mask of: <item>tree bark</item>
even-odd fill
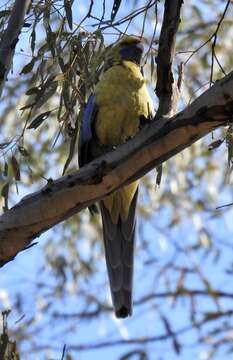
[[[29,245],[31,241],[45,231],[97,201],[119,188],[139,178],[155,167],[160,165],[167,160],[218,127],[227,125],[232,122],[233,106],[233,71],[222,79],[218,81],[184,110],[171,118],[162,118],[153,122],[140,131],[134,138],[114,151],[109,153],[102,157],[95,160],[80,170],[73,174],[62,177],[55,181],[51,181],[41,190],[25,197],[16,205],[0,217],[0,266],[9,261],[19,252]]]
[[[12,9],[8,24],[6,29],[3,34],[2,38],[0,42],[0,97],[2,92],[4,84],[11,66],[15,50],[16,45],[18,41],[18,38],[22,28],[24,22],[24,18],[28,8],[31,0],[16,0]]]
[[[181,7],[183,3],[183,0],[166,0],[164,6],[164,10],[162,26],[159,39],[159,46],[157,60],[157,75],[156,94],[159,100],[159,104],[156,116],[158,118],[165,115],[168,117],[170,117],[176,113],[176,108],[179,96],[179,91],[176,84],[172,70],[172,66],[173,60],[175,53],[175,46],[176,36],[178,29],[180,21],[180,17]]]

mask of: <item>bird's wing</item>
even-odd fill
[[[78,153],[79,167],[83,166],[90,162],[94,158],[93,153],[94,140],[95,136],[94,129],[94,123],[96,118],[97,112],[97,106],[95,100],[94,94],[89,96],[88,101],[84,109],[81,127],[80,126],[79,143],[79,151]],[[95,203],[88,207],[91,215],[98,213],[98,209]],[[96,157],[99,155],[97,150],[96,152]]]
[[[97,106],[96,106],[94,94],[93,94],[89,96],[88,101],[85,107],[83,114],[82,124],[81,124],[79,140],[79,166],[81,167],[83,166],[92,160],[90,152],[90,143],[94,136],[94,132],[93,128],[95,119],[97,114]]]
[[[134,244],[136,221],[135,216],[138,192],[137,190],[131,203],[127,219],[124,222],[120,217],[117,224],[114,224],[108,210],[102,200],[100,203],[103,225],[103,229],[105,250],[106,261],[110,284],[112,298],[116,317],[124,318],[132,314],[132,295],[133,273]]]

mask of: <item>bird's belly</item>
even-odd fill
[[[96,134],[101,144],[108,145],[118,145],[123,143],[129,138],[134,136],[139,129],[140,116],[144,116],[146,119],[152,112],[153,106],[145,84],[145,82],[140,72],[139,67],[133,64],[128,64],[129,68],[122,66],[114,66],[105,73],[102,80],[96,88],[95,98],[98,109],[95,125]]]
[[[122,66],[114,66],[104,74],[102,81],[97,85],[95,97],[96,103],[98,110],[95,123],[95,132],[100,144],[105,145],[116,146],[125,142],[130,138],[136,135],[139,129],[140,117],[149,118],[153,111],[153,105],[150,98],[143,78],[138,67],[131,64],[129,69]],[[130,205],[138,187],[138,181],[124,187],[103,199],[104,204],[111,216],[112,221],[115,225],[119,219],[126,220],[128,216]]]
[[[118,145],[124,143],[128,139],[136,134],[139,129],[140,116],[144,112],[140,103],[134,98],[128,99],[130,98],[120,96],[122,97],[115,97],[111,104],[102,105],[98,112],[95,127],[96,134],[101,144],[108,145]]]
[[[116,146],[122,144],[137,133],[139,129],[140,114],[142,113],[140,106],[134,99],[130,99],[126,97],[115,97],[116,105],[105,105],[100,108],[97,117],[95,127],[97,137],[100,143],[105,145]],[[111,216],[113,223],[117,223],[119,218],[125,221],[128,217],[129,207],[134,196],[138,186],[138,182],[134,182],[106,197],[103,201]]]

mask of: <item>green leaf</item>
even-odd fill
[[[73,134],[70,141],[70,147],[68,157],[66,161],[64,166],[62,175],[64,175],[72,159],[75,152],[75,148],[77,141],[78,131],[79,125],[81,121],[83,114],[83,109],[81,109],[78,115],[76,120],[75,127]]]
[[[54,59],[55,57],[55,53],[56,39],[56,35],[52,30],[50,26],[51,25],[49,25],[46,30],[48,46],[49,46],[49,50],[50,50],[53,57]]]
[[[35,59],[33,58],[29,63],[24,66],[20,73],[21,74],[26,74],[32,71],[33,68],[35,63]]]
[[[228,130],[227,131],[226,137],[226,141],[228,152],[228,165],[231,166],[233,162],[232,160],[233,158],[233,130],[232,126],[229,126]]]
[[[70,29],[72,30],[73,25],[72,16],[72,12],[71,1],[69,0],[64,0],[64,5],[66,16]]]
[[[53,96],[57,89],[58,83],[57,81],[54,81],[54,77],[52,75],[44,84],[41,89],[40,92],[37,93],[35,100],[35,104],[36,108],[39,108],[48,101],[51,96]]]
[[[151,72],[151,82],[153,79],[154,70],[155,66],[154,57],[152,54],[151,59],[151,64],[150,68]]]
[[[160,186],[162,177],[162,173],[163,169],[162,165],[160,165],[155,169],[157,170],[156,183],[157,186]]]
[[[59,54],[58,57],[58,62],[63,73],[66,71],[66,67],[63,59]]]
[[[62,95],[64,102],[66,108],[69,108],[70,100],[70,90],[69,85],[67,81],[64,81],[62,88]]]
[[[28,153],[27,149],[22,146],[18,146],[18,149],[20,153],[23,157],[28,157],[29,155],[29,151]]]
[[[121,2],[121,0],[115,0],[113,4],[113,6],[111,14],[111,21],[114,21],[115,18],[119,9]]]
[[[13,171],[14,177],[16,181],[20,181],[20,167],[18,162],[15,156],[13,155],[12,154],[11,160],[11,164]]]
[[[39,87],[35,87],[28,89],[26,93],[24,94],[29,95],[33,95],[38,94],[41,90],[41,88]]]
[[[31,27],[31,23],[25,23],[24,22],[23,27],[27,28]]]
[[[7,181],[7,183],[3,185],[1,192],[1,195],[4,199],[4,203],[3,210],[6,211],[8,210],[8,202],[9,188],[9,184]]]
[[[210,151],[217,148],[222,144],[224,140],[218,139],[220,140],[213,141],[210,145],[209,143],[208,148]]]
[[[28,126],[27,129],[35,129],[39,127],[48,117],[50,115],[51,111],[46,111],[48,112],[45,112],[36,117]]]
[[[28,104],[24,106],[19,109],[20,110],[22,111],[32,107],[35,105],[35,101],[34,103]]]
[[[35,27],[34,25],[30,38],[31,36],[31,46],[32,54],[33,54],[35,49],[35,45],[36,35]]]
[[[43,13],[43,20],[47,37],[47,44],[50,51],[54,59],[55,55],[56,35],[55,32],[54,34],[50,25],[50,16],[51,6],[52,2],[46,1],[46,5],[45,10]]]
[[[0,18],[7,16],[9,16],[11,12],[10,10],[2,10],[4,11],[0,11]]]
[[[6,161],[4,164],[4,170],[3,174],[6,178],[8,175],[8,164]]]
[[[0,150],[2,150],[6,148],[8,146],[10,146],[8,145],[12,142],[8,141],[10,142],[6,142],[0,143]]]

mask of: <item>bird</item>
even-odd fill
[[[106,53],[104,71],[92,94],[90,95],[83,113],[79,142],[79,167],[83,166],[99,156],[114,149],[136,135],[143,125],[153,119],[154,112],[153,105],[141,69],[141,65],[144,49],[141,39],[134,36],[124,36],[116,43],[110,46]],[[117,318],[125,318],[132,315],[133,268],[136,220],[136,209],[139,181],[135,181],[103,198],[99,203],[102,219],[105,254],[107,268],[114,311]]]

